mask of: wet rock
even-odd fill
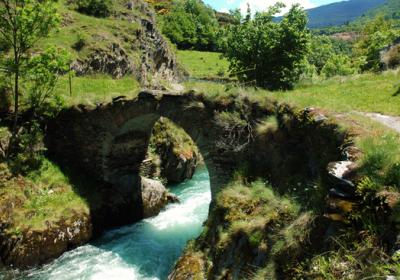
[[[158,214],[169,202],[167,190],[161,182],[143,177],[140,177],[140,183],[142,194],[143,210],[143,214],[144,218],[152,217]]]
[[[328,166],[328,171],[329,177],[334,187],[330,191],[330,193],[335,196],[342,198],[348,198],[355,197],[355,185],[348,177],[349,174],[351,174],[355,167],[354,162],[350,161],[341,161],[339,162],[331,162]]]
[[[168,192],[167,197],[168,203],[180,203],[180,201],[178,197],[175,194],[169,193]]]
[[[341,190],[340,190],[336,188],[331,188],[329,191],[329,196],[334,198],[345,199],[354,199],[355,197],[355,195],[354,194],[350,194]]]

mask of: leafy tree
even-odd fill
[[[380,51],[385,47],[392,43],[400,34],[393,28],[392,21],[387,19],[383,16],[377,16],[374,20],[367,23],[362,31],[360,39],[357,42],[354,47],[354,53],[358,56],[365,56],[366,62],[362,67],[363,70],[371,70],[376,71],[380,70]]]
[[[325,35],[313,35],[311,41],[311,45],[310,52],[308,56],[308,62],[312,65],[314,65],[319,75],[326,64],[330,59],[330,63],[332,63],[332,58],[336,56],[341,58],[346,57],[350,57],[352,53],[348,42],[331,38]]]
[[[19,101],[20,91],[20,77],[23,71],[29,56],[29,50],[36,44],[39,39],[48,35],[51,29],[55,27],[59,21],[59,18],[53,0],[0,0],[0,28],[1,40],[10,46],[12,56],[7,61],[4,66],[9,75],[13,77],[14,105],[14,120],[10,147],[12,148],[15,140],[18,128]]]
[[[162,31],[172,42],[178,46],[178,48],[186,49],[190,48],[195,45],[197,41],[196,34],[196,25],[195,23],[188,13],[186,13],[184,5],[181,3],[176,5],[170,13],[164,18],[162,26]]]
[[[311,42],[311,49],[310,53],[308,57],[308,60],[310,64],[315,66],[317,70],[319,74],[326,63],[329,59],[331,57],[334,55],[334,51],[331,39],[327,36],[313,36]]]
[[[168,38],[180,48],[183,49],[193,48],[199,50],[216,50],[218,43],[218,36],[219,26],[214,11],[199,0],[179,0],[175,1],[172,9],[166,15],[162,17],[162,31]]]
[[[279,22],[274,21],[274,14],[279,13],[284,4],[277,4],[269,9],[267,12],[260,13],[256,13],[255,17],[251,18],[249,10],[247,17],[241,19],[241,24],[237,25],[233,25],[229,27],[224,45],[224,54],[230,62],[230,69],[242,82],[254,82],[259,86],[274,90],[277,89],[289,89],[293,87],[294,83],[298,81],[301,74],[304,69],[303,64],[309,49],[310,35],[306,27],[307,23],[307,17],[305,13],[298,5],[294,5],[286,16]]]
[[[27,85],[27,90],[28,96],[27,100],[29,104],[29,108],[36,118],[46,116],[56,111],[62,104],[60,97],[54,94],[54,89],[61,74],[69,71],[70,59],[69,53],[64,50],[59,50],[53,47],[49,47],[46,51],[31,58],[28,64],[25,79]]]

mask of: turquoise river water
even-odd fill
[[[192,179],[169,189],[176,194],[182,203],[170,205],[156,217],[147,219],[135,224],[106,232],[101,238],[92,243],[75,249],[64,254],[59,258],[51,263],[40,268],[22,273],[16,273],[11,277],[15,279],[56,280],[86,279],[91,280],[147,280],[166,279],[183,250],[187,241],[198,236],[202,229],[202,224],[206,220],[211,199],[209,178],[208,171],[204,168],[198,169]]]

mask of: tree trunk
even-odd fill
[[[14,65],[15,69],[14,90],[14,108],[13,125],[12,134],[10,140],[8,149],[7,153],[7,157],[8,159],[11,155],[12,150],[13,150],[16,143],[17,134],[18,130],[18,125],[19,103],[19,72],[20,68],[18,55],[16,50],[14,50]]]

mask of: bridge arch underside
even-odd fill
[[[162,117],[169,119],[182,128],[192,139],[195,143],[203,157],[210,176],[211,191],[213,197],[217,193],[219,186],[223,185],[230,178],[235,167],[235,157],[228,151],[219,148],[216,143],[216,139],[220,139],[221,128],[217,127],[213,121],[213,112],[205,109],[203,104],[189,97],[183,99],[179,97],[171,95],[160,100],[149,98],[140,99],[135,106],[140,107],[140,114],[137,114],[137,110],[131,107],[126,112],[120,111],[124,115],[123,122],[119,123],[103,142],[102,152],[102,175],[104,180],[118,187],[127,188],[135,184],[141,164],[145,158],[153,128],[155,123]]]
[[[273,103],[261,104],[257,102],[252,102],[245,98],[233,97],[223,101],[209,100],[205,97],[193,94],[179,95],[150,91],[144,91],[134,100],[122,99],[109,104],[91,108],[81,106],[65,110],[49,125],[45,143],[53,158],[61,159],[63,164],[78,170],[86,175],[105,183],[111,188],[131,197],[139,192],[135,189],[141,163],[145,157],[153,126],[161,116],[169,119],[184,129],[197,145],[206,163],[210,176],[211,191],[213,200],[220,189],[232,178],[233,172],[243,167],[247,168],[252,178],[263,177],[283,192],[291,184],[324,177],[328,162],[341,160],[341,148],[344,142],[344,138],[337,126],[314,120],[308,112],[296,113],[291,108]],[[276,118],[277,125],[270,125],[270,117]],[[269,128],[260,132],[259,125]]]

